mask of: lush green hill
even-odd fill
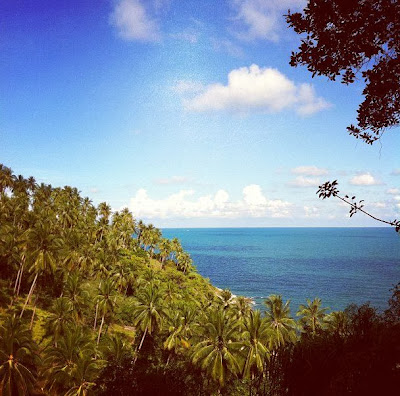
[[[0,395],[44,394],[49,395],[167,395],[254,394],[277,395],[365,394],[370,391],[384,392],[398,383],[400,374],[399,287],[395,289],[389,308],[385,314],[379,316],[371,306],[350,307],[344,312],[327,313],[318,298],[298,308],[298,322],[290,316],[289,302],[284,302],[281,296],[270,296],[265,302],[265,312],[252,311],[250,299],[232,296],[228,290],[219,291],[196,272],[189,254],[183,250],[179,241],[164,239],[160,230],[135,219],[128,210],[113,213],[106,203],[95,206],[72,187],[56,188],[14,175],[8,167],[0,166]]]

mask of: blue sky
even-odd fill
[[[377,215],[390,220],[400,217],[400,136],[398,128],[387,132],[379,142],[370,147],[347,135],[346,126],[354,122],[363,87],[362,82],[347,86],[321,78],[312,79],[306,68],[292,68],[288,65],[290,54],[299,45],[299,37],[288,29],[282,16],[288,9],[297,10],[305,3],[300,0],[223,0],[219,1],[135,0],[66,1],[15,0],[0,4],[0,52],[0,161],[19,173],[56,186],[73,185],[96,203],[107,200],[115,210],[127,205],[136,216],[161,227],[176,226],[373,226],[378,224],[360,214],[349,220],[348,210],[337,201],[319,201],[315,193],[318,183],[338,178],[340,190],[366,200],[366,208]]]

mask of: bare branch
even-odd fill
[[[328,198],[332,196],[337,198],[344,202],[350,206],[350,218],[359,211],[370,217],[375,220],[395,227],[396,232],[400,232],[400,220],[389,221],[383,220],[375,216],[364,210],[364,200],[356,201],[356,197],[354,196],[350,198],[348,195],[342,196],[339,195],[338,184],[337,179],[332,182],[328,181],[323,184],[319,186],[317,193],[320,198],[324,199]]]

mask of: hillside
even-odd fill
[[[372,390],[389,390],[400,381],[400,317],[399,286],[395,288],[387,312],[379,314],[367,304],[361,307],[351,306],[344,312],[329,312],[317,298],[299,307],[296,320],[290,315],[290,303],[275,295],[265,300],[265,312],[251,310],[251,299],[235,297],[227,290],[218,290],[197,272],[188,253],[184,251],[179,241],[164,239],[159,229],[135,219],[127,209],[114,213],[106,203],[95,206],[74,187],[55,188],[14,174],[8,167],[0,166],[0,395],[135,395],[160,395],[261,394],[268,395],[365,394]]]

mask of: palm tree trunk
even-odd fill
[[[97,341],[97,346],[99,343],[100,338],[102,330],[102,329],[104,322],[105,313],[103,313],[101,324],[99,330]]]
[[[147,326],[142,337],[140,344],[138,348],[138,350],[139,352],[142,346],[147,333]]]
[[[140,343],[136,352],[136,355],[133,362],[135,365],[136,359],[137,361],[138,354],[142,346],[147,333],[147,327],[146,327],[144,332]]]
[[[21,267],[21,271],[20,275],[17,289],[16,294],[17,298],[19,296],[21,284],[22,282],[22,277],[24,269],[24,262],[23,262]],[[25,259],[24,260],[25,262]]]
[[[34,319],[36,311],[36,307],[38,296],[36,296],[34,306],[30,323],[30,330],[32,330],[34,321]]]
[[[93,330],[95,330],[97,326],[97,321],[98,309],[98,305],[99,305],[97,301],[96,305],[95,318],[94,323]]]
[[[18,282],[19,284],[19,279],[21,271],[21,265],[20,268],[19,268],[15,282],[14,289],[14,296],[15,296],[17,288]]]
[[[20,315],[20,318],[22,318],[24,311],[27,305],[30,300],[33,293],[36,282],[38,277],[38,273],[36,273],[35,277],[32,283],[31,287],[24,305]]]

